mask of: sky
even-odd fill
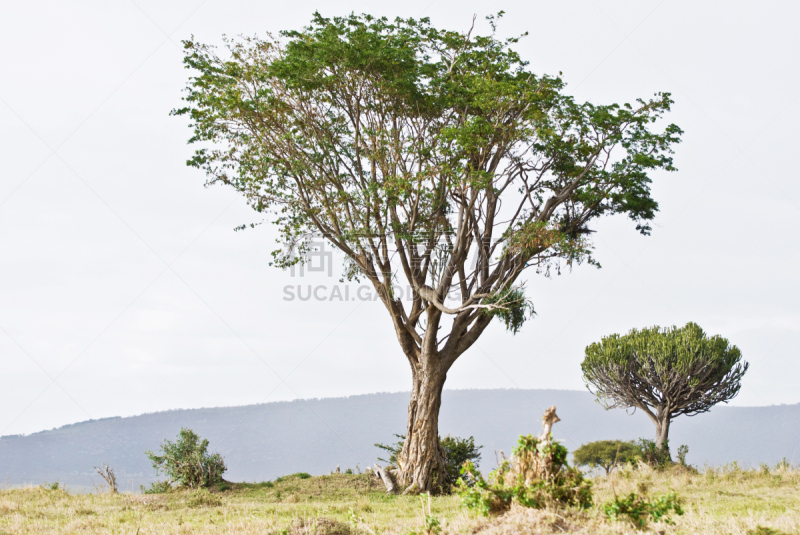
[[[691,320],[737,345],[751,366],[733,406],[798,403],[800,324],[800,185],[795,157],[800,138],[799,4],[785,1],[509,1],[498,3],[446,0],[287,2],[106,0],[91,2],[18,2],[5,6],[0,21],[0,157],[0,435],[29,433],[83,420],[180,408],[208,407],[407,390],[412,376],[380,302],[288,298],[300,286],[327,286],[317,295],[330,298],[341,265],[301,275],[268,266],[277,235],[268,224],[234,233],[234,227],[262,220],[235,192],[221,187],[204,188],[203,172],[184,166],[192,151],[186,119],[168,115],[180,102],[189,72],[183,69],[181,39],[220,44],[222,35],[258,35],[303,27],[316,9],[326,16],[366,12],[376,15],[431,18],[433,25],[466,31],[477,13],[477,32],[490,32],[484,16],[505,9],[498,31],[502,37],[530,32],[516,47],[536,73],[562,74],[571,95],[597,103],[624,102],[667,90],[676,102],[668,118],[686,131],[674,157],[678,173],[654,173],[653,195],[660,205],[651,236],[643,238],[623,216],[604,219],[595,226],[596,257],[602,269],[584,265],[550,278],[530,275],[526,288],[538,314],[515,336],[496,324],[449,371],[447,388],[533,388],[584,389],[579,368],[585,346],[606,335],[652,325],[682,325]]]

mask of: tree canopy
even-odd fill
[[[634,329],[625,335],[613,334],[587,347],[582,365],[584,381],[606,408],[637,408],[646,413],[657,427],[656,443],[659,447],[667,438],[670,420],[680,415],[693,415],[706,412],[719,402],[727,402],[739,393],[741,380],[750,365],[742,360],[741,351],[721,336],[709,336],[696,324],[691,322],[683,327]]]
[[[616,440],[604,440],[588,443],[582,445],[573,452],[574,462],[577,466],[588,466],[592,468],[603,468],[608,475],[616,465],[636,461],[640,456],[641,449],[634,443],[626,441]]]
[[[316,13],[308,27],[274,37],[227,40],[223,57],[212,46],[186,40],[185,66],[192,70],[183,107],[173,113],[189,117],[197,150],[187,164],[205,170],[209,183],[233,187],[280,230],[280,245],[273,253],[275,265],[283,267],[305,261],[316,233],[344,252],[346,277],[369,280],[386,309],[414,378],[405,449],[399,460],[403,477],[425,490],[430,487],[430,462],[417,471],[418,457],[440,452],[434,463],[443,471],[442,447],[422,446],[417,439],[437,442],[438,399],[448,368],[473,344],[496,316],[514,333],[534,312],[520,277],[529,268],[546,275],[583,262],[592,263],[591,223],[600,217],[619,213],[630,218],[644,235],[659,206],[650,194],[651,172],[673,171],[672,148],[682,132],[676,125],[654,125],[673,104],[668,92],[624,105],[581,102],[564,93],[565,84],[560,77],[535,74],[512,47],[518,40],[434,28],[428,19],[389,19],[362,15],[328,18]],[[402,277],[413,293],[405,302],[393,290]]]
[[[161,446],[161,456],[149,451],[145,452],[157,473],[162,472],[168,476],[169,480],[165,482],[166,488],[176,482],[180,487],[191,488],[208,487],[222,481],[222,475],[227,469],[223,459],[219,453],[208,454],[209,440],[200,438],[192,429],[181,428],[176,442],[165,440]]]

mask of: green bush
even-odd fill
[[[299,472],[289,475],[281,476],[275,479],[275,483],[280,483],[284,481],[288,480],[292,478],[304,479],[308,479],[312,477],[310,474],[303,472]]]
[[[673,464],[669,449],[669,441],[665,440],[659,448],[655,442],[649,439],[641,438],[637,445],[639,449],[641,460],[645,463],[654,468],[664,468]]]
[[[662,521],[668,524],[674,523],[670,520],[670,515],[673,511],[676,515],[682,515],[683,511],[675,494],[662,495],[650,501],[633,492],[623,497],[618,497],[604,505],[603,510],[606,516],[612,520],[620,520],[626,517],[636,528],[644,528],[650,520],[658,522]]]
[[[468,461],[475,463],[479,462],[481,457],[480,449],[484,446],[476,446],[472,435],[468,438],[452,437],[448,434],[445,438],[440,438],[440,443],[445,453],[446,465],[447,483],[446,487],[456,484],[460,475],[460,470],[464,463]],[[375,446],[388,452],[388,459],[381,458],[377,459],[390,465],[397,466],[397,457],[402,450],[404,443],[405,435],[394,434],[399,439],[396,443],[388,445],[377,443]]]
[[[481,456],[480,450],[483,446],[476,446],[472,436],[466,439],[448,436],[439,440],[445,452],[446,458],[447,482],[452,485],[456,483],[460,476],[460,470],[465,462],[479,463]]]
[[[161,456],[149,451],[145,452],[153,464],[156,473],[164,472],[170,480],[158,484],[154,483],[151,488],[162,488],[164,483],[168,488],[174,483],[183,488],[195,488],[208,487],[222,482],[222,474],[227,470],[223,459],[218,453],[211,454],[207,453],[208,445],[208,439],[201,440],[198,435],[191,430],[182,427],[176,442],[165,440],[161,447]]]
[[[659,448],[653,440],[642,438],[635,442],[631,442],[616,440],[598,441],[585,444],[579,447],[574,453],[574,461],[577,466],[588,466],[592,468],[603,468],[608,475],[616,466],[626,463],[634,463],[641,461],[654,468],[661,469],[678,464],[687,468],[686,457],[690,449],[685,445],[679,446],[677,450],[678,463],[673,462],[670,453],[668,439]]]
[[[641,456],[641,450],[635,443],[631,442],[616,440],[594,441],[583,445],[574,451],[573,456],[574,461],[577,466],[588,466],[591,468],[603,468],[607,475],[618,465],[637,461]]]
[[[686,467],[688,465],[686,461],[686,456],[688,455],[689,449],[686,445],[679,446],[677,451],[678,463],[682,466]]]
[[[569,467],[567,463],[568,450],[559,443],[542,441],[535,436],[520,436],[518,444],[514,450],[514,463],[505,459],[496,470],[490,473],[487,482],[470,461],[465,462],[461,470],[462,477],[458,481],[456,489],[461,498],[463,506],[484,516],[505,510],[514,502],[527,507],[542,508],[551,503],[589,508],[592,503],[591,482],[585,479],[578,469]]]
[[[169,482],[165,481],[154,481],[150,487],[145,489],[143,486],[140,486],[144,494],[162,494],[170,491],[172,488]]]

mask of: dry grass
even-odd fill
[[[700,533],[714,535],[747,534],[760,526],[792,534],[800,534],[800,470],[787,466],[781,466],[771,469],[765,467],[755,470],[744,470],[733,464],[720,469],[706,468],[698,473],[678,468],[670,471],[658,472],[645,467],[634,470],[621,470],[614,477],[595,480],[595,503],[602,503],[612,499],[615,492],[620,495],[635,491],[652,495],[659,495],[674,492],[681,498],[685,514],[677,518],[675,527],[657,527],[667,533]]]
[[[423,515],[419,498],[408,496],[386,496],[377,483],[362,475],[341,475],[308,478],[288,477],[273,484],[238,484],[225,491],[176,492],[158,495],[132,495],[78,494],[42,487],[0,490],[0,534],[138,534],[254,534],[267,533],[279,535],[324,534],[332,535],[408,533],[411,529],[422,531]],[[647,468],[620,471],[612,478],[595,478],[595,507],[587,511],[561,510],[539,511],[516,507],[501,518],[479,519],[460,508],[458,497],[451,496],[433,497],[431,504],[432,514],[440,519],[446,533],[472,533],[488,535],[555,533],[628,534],[637,533],[630,524],[605,520],[600,505],[614,497],[635,491],[653,496],[675,491],[681,498],[686,514],[675,518],[675,525],[651,524],[647,532],[670,534],[747,534],[760,526],[792,534],[800,534],[800,472],[793,469],[743,470],[733,466],[721,470],[707,469],[699,473],[682,470],[656,472]]]

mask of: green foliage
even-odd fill
[[[465,438],[455,437],[448,435],[439,441],[445,451],[446,461],[447,483],[451,485],[456,483],[460,476],[460,469],[466,462],[479,463],[481,458],[480,450],[484,446],[475,446],[474,437]]]
[[[581,446],[573,452],[573,457],[574,461],[577,466],[588,466],[591,468],[603,468],[607,475],[616,465],[634,462],[640,458],[640,449],[635,443],[631,442],[616,440],[605,440],[587,443]]]
[[[637,445],[641,459],[646,464],[654,468],[664,468],[672,464],[672,461],[669,450],[669,441],[665,440],[659,448],[654,441],[644,438],[640,438]]]
[[[604,514],[612,520],[620,520],[626,517],[637,528],[644,528],[650,520],[657,522],[662,521],[668,524],[673,523],[669,515],[673,512],[677,515],[682,515],[683,511],[677,498],[674,493],[660,496],[650,501],[636,493],[632,493],[623,497],[617,497],[603,506]]]
[[[462,506],[483,516],[488,516],[491,511],[505,507],[506,503],[506,495],[497,495],[474,465],[474,464],[468,461],[461,468],[461,478],[458,480],[456,490],[460,497]]]
[[[172,488],[169,482],[165,481],[156,481],[151,483],[150,487],[146,488],[140,486],[144,494],[161,494],[169,492]]]
[[[465,462],[470,461],[476,463],[480,461],[481,455],[480,450],[484,446],[476,446],[472,435],[468,438],[452,437],[448,434],[445,438],[440,438],[440,442],[445,454],[447,479],[446,484],[448,487],[456,483],[459,478],[461,468]],[[387,445],[378,443],[374,444],[377,447],[384,450],[389,454],[387,459],[379,458],[379,460],[395,466],[397,465],[397,457],[402,450],[404,443],[405,435],[394,434],[399,439],[396,443]]]
[[[181,428],[177,441],[173,442],[166,440],[161,445],[161,456],[149,451],[145,452],[151,461],[157,473],[163,472],[170,479],[166,483],[167,487],[175,482],[179,487],[190,488],[208,487],[222,482],[222,474],[227,470],[223,459],[218,453],[208,454],[208,439],[201,440],[199,436],[191,430],[186,428]]]
[[[750,365],[743,361],[740,350],[721,336],[708,336],[697,324],[689,322],[683,327],[634,329],[624,335],[613,334],[587,347],[582,365],[583,378],[590,390],[593,386],[599,402],[607,408],[639,408],[665,429],[673,418],[682,414],[691,415],[706,412],[717,403],[727,402],[738,394],[742,378]]]
[[[581,102],[566,94],[561,78],[532,72],[527,62],[512,48],[518,39],[435,28],[428,19],[374,17],[368,14],[326,18],[316,12],[307,27],[273,36],[225,40],[225,52],[193,40],[185,41],[184,64],[191,72],[182,107],[172,113],[188,118],[192,132],[188,142],[198,147],[187,164],[206,172],[207,183],[229,186],[246,198],[249,205],[277,227],[280,246],[273,251],[273,264],[283,268],[308,261],[317,235],[345,255],[345,276],[369,279],[390,315],[407,359],[430,358],[443,372],[471,346],[497,316],[515,333],[534,312],[517,282],[528,267],[547,276],[563,264],[592,263],[592,224],[603,217],[619,214],[631,219],[641,233],[648,234],[659,205],[651,196],[651,174],[675,170],[672,154],[682,132],[676,125],[657,125],[674,103],[667,92],[626,104]],[[393,287],[404,276],[413,294],[413,305],[395,298]],[[456,309],[445,305],[451,290],[461,291]],[[443,313],[453,317],[453,321],[441,322]]]
[[[393,435],[400,440],[392,444],[375,443],[374,446],[387,452],[389,457],[387,458],[378,457],[378,460],[393,466],[397,466],[397,459],[403,447],[405,439],[405,435],[395,434]]]
[[[377,276],[381,271],[363,251],[392,254],[405,255],[411,243],[438,244],[448,235],[462,241],[445,253],[461,265],[466,259],[464,248],[476,248],[471,227],[481,222],[499,228],[500,196],[516,205],[499,230],[479,232],[489,240],[479,262],[498,270],[497,284],[470,290],[487,297],[512,286],[525,266],[548,271],[551,262],[579,263],[590,259],[589,222],[603,215],[626,214],[645,235],[659,205],[650,195],[651,173],[658,170],[674,171],[671,147],[680,141],[681,129],[672,124],[657,133],[650,128],[671,108],[672,100],[667,92],[628,105],[582,103],[563,93],[565,85],[561,78],[533,73],[512,46],[519,40],[436,29],[428,19],[377,18],[367,14],[327,18],[317,13],[303,30],[281,32],[280,38],[226,40],[227,51],[220,55],[212,46],[185,40],[185,66],[194,72],[187,85],[186,106],[172,112],[190,119],[193,133],[188,142],[201,146],[187,163],[206,172],[209,182],[229,185],[247,197],[249,204],[277,225],[284,246],[273,253],[276,265],[285,266],[306,261],[312,233],[320,232],[356,266],[349,274],[364,274],[390,292],[391,284]],[[438,248],[431,244],[413,264],[425,266],[426,283],[434,287],[443,270],[433,268]],[[512,236],[536,228],[548,232],[547,241],[523,240],[522,247],[502,247]],[[499,315],[513,331],[519,328],[527,306],[517,305]],[[465,210],[491,212],[488,218],[458,218]]]
[[[689,449],[687,445],[679,446],[677,451],[678,463],[682,466],[688,466],[686,459],[687,454],[688,456]]]
[[[502,308],[485,309],[484,313],[494,317],[499,317],[504,323],[507,329],[515,334],[520,330],[522,326],[535,312],[532,303],[525,298],[525,294],[523,289],[518,287],[510,287],[502,291],[485,299],[483,303],[489,305],[496,305]]]
[[[484,516],[506,510],[513,501],[527,507],[542,508],[552,503],[588,508],[592,503],[591,482],[585,479],[579,470],[568,466],[567,459],[568,451],[563,445],[553,442],[546,444],[534,436],[520,436],[518,444],[514,449],[514,465],[505,459],[496,470],[490,473],[487,481],[471,462],[464,463],[461,470],[462,477],[458,480],[457,491],[464,507]],[[535,465],[540,463],[547,466],[546,472],[538,477],[531,477],[531,473],[535,473]]]

